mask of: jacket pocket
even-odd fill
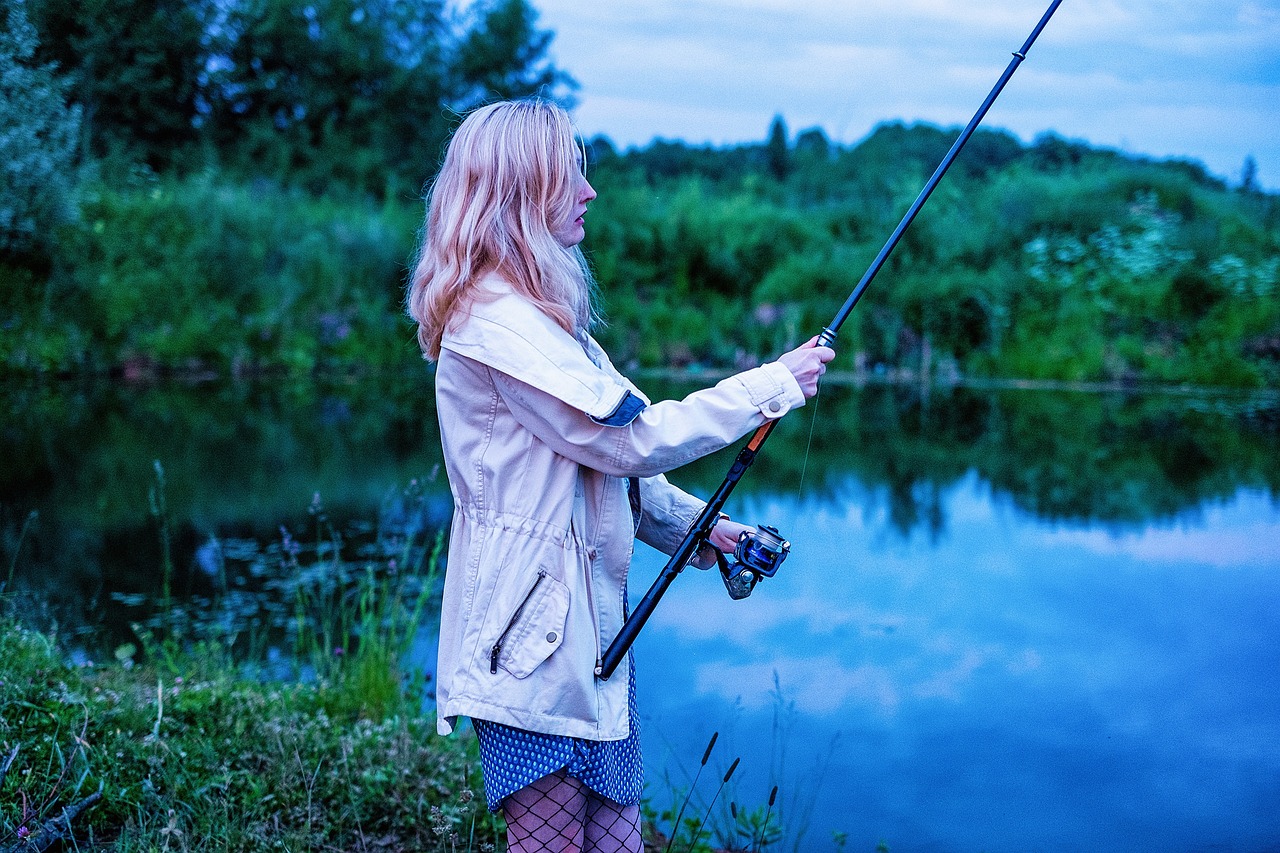
[[[489,651],[489,670],[495,675],[500,667],[517,678],[527,677],[563,643],[569,605],[569,588],[544,570],[540,570],[528,589],[500,630]]]

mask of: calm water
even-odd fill
[[[1274,398],[832,387],[818,401],[819,426],[810,437],[810,409],[787,420],[728,507],[735,518],[776,524],[793,542],[792,556],[748,601],[731,602],[715,576],[689,571],[675,584],[637,643],[647,765],[658,807],[672,788],[687,787],[713,731],[720,738],[695,792],[705,803],[735,756],[742,761],[720,801],[762,807],[775,783],[789,849],[832,850],[871,851],[881,840],[897,851],[1280,850],[1280,405]],[[298,386],[6,386],[0,478],[0,581],[16,566],[8,591],[25,597],[32,618],[83,631],[85,652],[129,638],[127,626],[158,592],[161,553],[151,501],[160,461],[179,598],[216,601],[238,595],[244,618],[270,622],[270,585],[261,568],[282,527],[301,539],[316,524],[315,495],[350,547],[373,555],[385,530],[445,525],[451,504],[437,472],[439,446],[427,378]],[[671,475],[690,490],[709,492],[728,466],[725,454]],[[642,594],[663,558],[642,548],[632,579],[633,598]],[[689,387],[646,382],[656,396],[677,396]],[[433,638],[423,636],[416,655],[429,664]]]
[[[785,742],[788,762],[780,780],[798,809],[814,809],[804,849],[829,848],[832,830],[849,833],[849,849],[870,851],[883,839],[895,850],[1260,850],[1280,847],[1280,615],[1280,508],[1273,496],[1249,489],[1157,524],[1117,531],[1089,524],[1048,522],[1019,509],[973,472],[941,491],[945,533],[900,537],[875,490],[850,480],[842,505],[770,497],[747,502],[746,518],[776,519],[798,542],[783,571],[746,602],[728,602],[710,577],[686,577],[640,643],[643,706],[650,711],[650,754],[661,761],[668,750],[692,764],[714,728],[733,735],[720,758],[743,755],[743,800],[763,803],[770,783],[770,752]]]

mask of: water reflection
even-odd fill
[[[238,542],[278,546],[282,528],[309,545],[316,540],[314,515],[308,511],[318,494],[333,524],[354,550],[368,545],[375,526],[394,522],[396,496],[416,480],[428,527],[440,528],[452,511],[447,486],[435,473],[439,464],[438,436],[429,380],[405,378],[399,381],[366,380],[320,383],[165,385],[9,385],[0,390],[7,415],[3,428],[7,452],[0,464],[0,566],[15,566],[14,585],[40,603],[44,622],[73,631],[83,626],[106,631],[112,640],[128,639],[133,597],[153,598],[161,592],[164,543],[151,505],[158,487],[155,462],[163,469],[168,538],[175,564],[174,591],[180,596],[211,596],[218,590],[208,570],[211,549]],[[241,580],[257,588],[251,560],[231,561]]]
[[[783,817],[802,849],[830,849],[833,831],[848,832],[848,850],[871,850],[881,838],[897,849],[1257,850],[1280,845],[1271,810],[1280,797],[1280,710],[1276,710],[1280,582],[1280,405],[1274,398],[831,386],[810,406],[785,420],[728,507],[736,518],[775,524],[796,543],[789,561],[746,602],[730,602],[716,578],[689,572],[665,599],[638,642],[650,779],[683,784],[713,730],[722,731],[716,762],[741,755],[736,802],[759,805],[777,781]],[[177,598],[213,609],[243,592],[237,612],[267,614],[284,532],[303,542],[318,542],[311,508],[317,493],[351,560],[387,557],[376,545],[386,530],[425,532],[446,525],[451,502],[441,477],[429,375],[325,383],[179,386],[5,385],[0,491],[0,583],[34,603],[27,617],[117,642],[160,591],[161,519],[151,512],[159,460]],[[676,483],[706,494],[724,475],[732,451],[673,472]],[[639,596],[662,560],[642,550],[631,587]],[[679,397],[688,385],[644,383],[654,397]],[[432,643],[423,637],[418,659],[430,661]]]
[[[832,849],[832,832],[848,832],[850,849],[871,850],[880,840],[910,850],[1270,850],[1280,839],[1268,803],[1280,802],[1280,660],[1280,507],[1270,494],[1243,489],[1231,499],[1158,525],[1115,531],[1036,518],[971,473],[939,491],[939,508],[948,521],[944,536],[897,533],[889,504],[851,484],[849,509],[762,497],[742,502],[740,517],[774,520],[799,541],[788,563],[747,602],[729,602],[713,577],[683,577],[637,642],[647,720],[646,749],[655,764],[693,764],[711,731],[720,730],[725,756],[742,755],[738,797],[760,803],[775,782],[793,797],[792,815],[811,804],[815,813],[799,849]],[[791,766],[779,769],[778,751],[786,746]],[[644,568],[654,571],[662,560],[650,551]]]

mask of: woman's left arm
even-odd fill
[[[705,506],[704,502],[673,485],[663,475],[639,480],[641,504],[640,518],[636,538],[666,554],[674,553]],[[712,529],[711,544],[724,552],[732,551],[741,533],[754,528],[731,520],[725,515]],[[714,561],[714,555],[708,552],[699,556],[695,563],[700,568],[708,568]]]

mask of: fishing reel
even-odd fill
[[[723,553],[716,549],[717,561],[726,590],[733,600],[740,600],[749,596],[757,582],[765,577],[772,577],[789,552],[790,545],[773,526],[762,525],[758,529],[745,531],[741,534],[733,553],[734,562],[730,563]]]

